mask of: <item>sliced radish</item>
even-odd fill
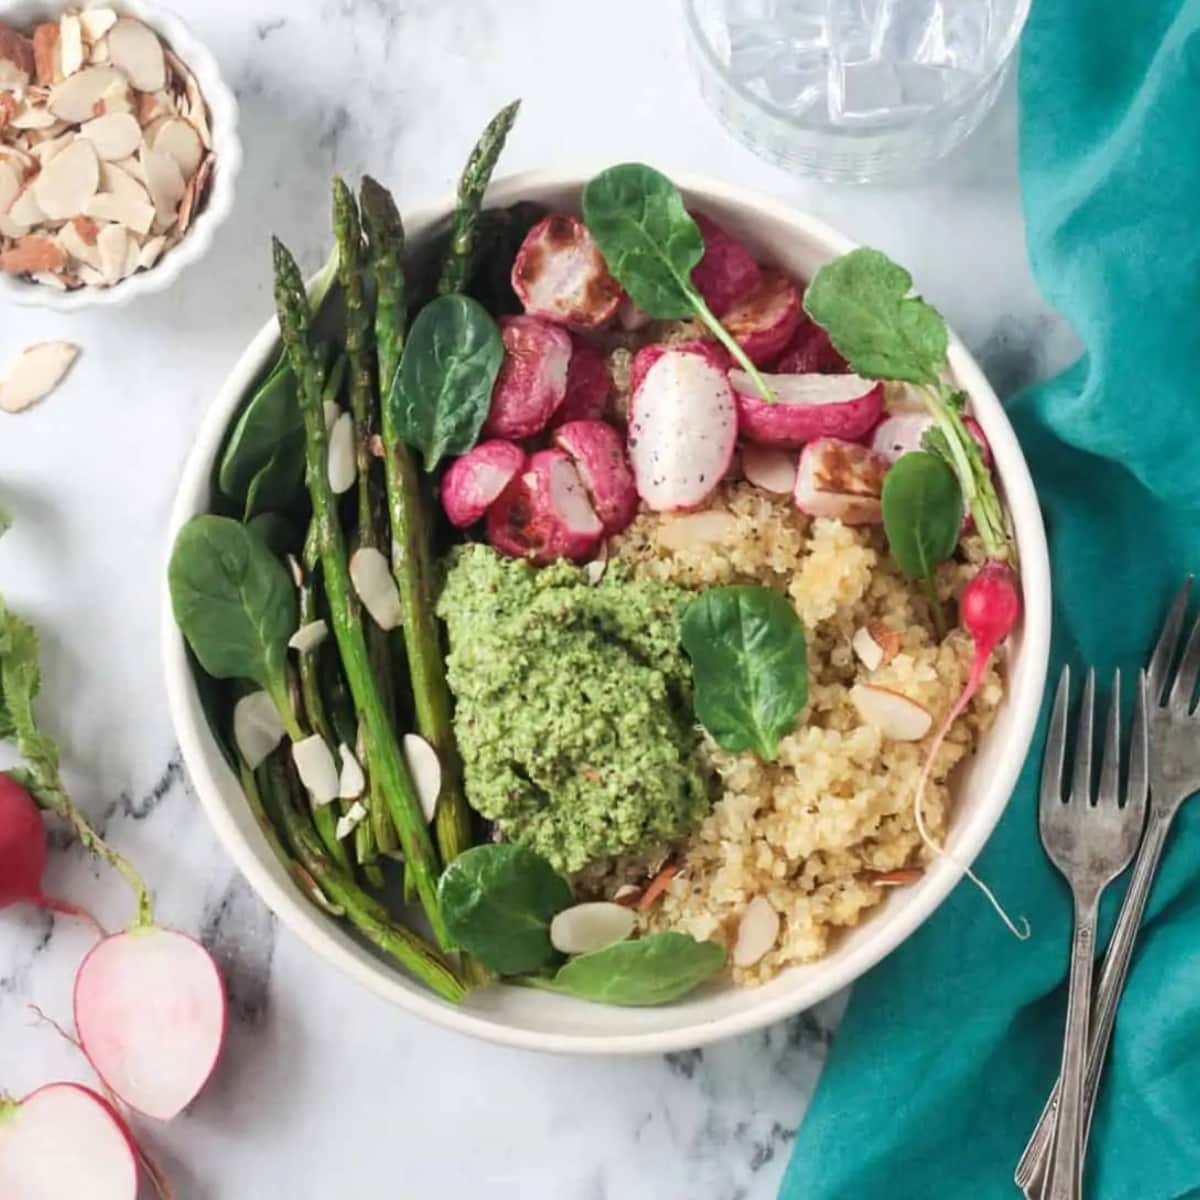
[[[850,699],[863,721],[875,728],[887,739],[897,741],[920,741],[932,728],[932,714],[923,705],[901,693],[889,688],[873,684],[858,684],[850,689]]]
[[[727,372],[733,363],[727,352],[715,341],[704,339],[690,339],[673,343],[655,343],[642,348],[633,359],[630,371],[630,394],[636,393],[650,368],[665,354],[672,352],[686,352],[702,356],[721,372]]]
[[[552,945],[561,953],[571,955],[592,953],[627,939],[635,930],[637,917],[631,908],[614,902],[598,901],[577,904],[556,914],[550,924],[549,934]]]
[[[562,425],[554,433],[554,442],[571,456],[606,534],[615,534],[625,529],[633,520],[638,508],[638,495],[622,437],[612,426],[597,420],[579,420]]]
[[[787,450],[769,446],[752,444],[744,445],[741,452],[742,471],[746,480],[758,488],[777,494],[790,495],[794,490],[797,472],[797,456]]]
[[[542,430],[563,401],[566,393],[572,346],[568,332],[545,320],[531,316],[500,317],[499,324],[505,349],[505,355],[493,389],[491,406],[482,431],[491,438],[519,439],[532,436]]]
[[[793,375],[771,374],[764,377],[775,397],[774,404],[763,401],[750,377],[742,371],[731,371],[729,377],[737,395],[740,428],[745,437],[761,443],[795,449],[817,438],[834,437],[854,441],[870,432],[883,412],[884,389],[882,382],[867,380],[851,374],[831,375],[809,374]]]
[[[739,302],[749,296],[762,284],[762,270],[748,249],[714,220],[702,212],[694,211],[689,213],[700,229],[705,247],[703,256],[692,272],[692,281],[715,316],[722,317]]]
[[[743,968],[752,966],[761,960],[775,945],[778,939],[781,923],[780,915],[766,898],[760,895],[754,897],[747,906],[740,920],[737,936],[731,957],[734,965]]]
[[[765,271],[757,288],[724,315],[721,322],[756,366],[766,365],[782,353],[795,333],[802,316],[799,292],[787,277],[776,271]]]
[[[870,446],[892,463],[904,454],[923,449],[922,442],[925,434],[937,425],[935,419],[927,412],[906,410],[886,417],[876,427],[872,434]],[[963,418],[966,428],[978,445],[985,465],[990,468],[992,460],[990,446],[982,429],[974,418],[968,416]]]
[[[497,550],[512,557],[527,558],[542,564],[565,558],[583,562],[595,552],[603,533],[603,525],[593,509],[574,463],[564,450],[555,448],[534,453],[527,465],[488,511],[486,521],[487,540]]]
[[[147,926],[108,937],[92,949],[81,964],[75,980],[74,1015],[84,1053],[107,1086],[132,1109],[151,1118],[170,1121],[197,1096],[214,1071],[226,1033],[226,1000],[220,973],[208,952],[196,940],[176,931]]]
[[[37,1090],[16,1105],[0,1100],[0,1195],[6,1200],[136,1200],[138,1189],[138,1152],[125,1122],[107,1101],[87,1087],[72,1083],[55,1083]]]
[[[615,315],[624,293],[609,272],[600,251],[583,222],[573,215],[550,214],[530,230],[517,253],[512,270],[512,286],[528,314],[581,329],[595,329],[605,324]]]
[[[734,453],[737,434],[736,407],[728,376],[704,353],[673,347],[659,355],[643,376],[632,398],[629,431],[629,452],[638,493],[652,510],[659,511],[696,507],[719,485]]]
[[[402,746],[404,757],[422,808],[426,821],[433,822],[442,785],[442,766],[436,750],[426,739],[416,734],[411,733],[404,735]]]
[[[481,443],[451,463],[443,477],[441,488],[442,503],[448,518],[457,527],[466,527],[480,519],[526,463],[526,453],[514,443],[499,439],[493,439]]]
[[[267,692],[260,690],[242,697],[235,703],[233,714],[233,727],[235,742],[242,758],[251,770],[257,769],[279,744],[284,735],[284,727],[274,700]]]
[[[877,524],[882,521],[881,497],[883,480],[888,464],[884,458],[861,444],[830,438],[821,438],[806,445],[800,457],[794,494],[795,505],[809,516],[835,518],[848,525]]]
[[[774,368],[779,373],[805,374],[810,373],[833,374],[849,372],[849,367],[845,360],[833,346],[827,331],[803,315],[794,335],[784,350]]]
[[[558,425],[577,420],[600,420],[605,414],[612,388],[611,378],[605,358],[593,345],[577,334],[571,334],[572,354],[569,366],[565,398],[552,417],[552,424]]]
[[[300,626],[289,640],[288,647],[302,654],[310,653],[321,645],[327,639],[329,632],[328,623],[323,619],[318,619]]]

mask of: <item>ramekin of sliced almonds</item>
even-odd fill
[[[141,3],[98,3],[50,10],[33,3],[0,9],[0,282],[15,300],[63,309],[123,301],[140,292],[160,290],[208,247],[214,229],[232,206],[232,183],[242,156],[236,133],[236,102],[220,79],[214,61],[176,17]]]

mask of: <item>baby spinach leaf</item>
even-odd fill
[[[464,852],[446,867],[439,884],[439,903],[448,932],[457,944],[500,975],[512,975],[535,971],[553,961],[557,954],[549,939],[549,925],[555,915],[573,903],[570,885],[539,855],[514,843],[480,845]]]
[[[274,696],[282,714],[290,713],[286,672],[287,642],[297,627],[296,590],[286,569],[257,534],[230,518],[202,514],[187,523],[176,538],[167,574],[175,619],[202,668],[216,678],[250,679]]]
[[[758,585],[735,585],[707,590],[685,608],[681,624],[681,641],[693,664],[695,715],[720,746],[731,752],[752,751],[767,761],[777,757],[779,740],[792,729],[808,698],[807,654],[803,625],[788,600],[778,592]]]
[[[304,426],[297,399],[295,378],[289,366],[285,364],[274,370],[252,395],[231,431],[222,456],[218,476],[218,485],[224,494],[237,501],[246,499],[257,477],[285,452],[294,485],[298,487],[303,478],[304,462]],[[276,473],[281,476],[285,473],[277,466]]]
[[[658,319],[697,316],[750,376],[765,400],[774,399],[754,364],[705,303],[690,277],[704,253],[704,240],[699,228],[687,212],[680,192],[665,175],[642,163],[625,163],[603,171],[587,183],[582,197],[583,220],[600,250],[611,274],[647,314]]]
[[[913,579],[929,579],[938,565],[953,555],[958,542],[964,511],[961,491],[955,474],[942,457],[927,451],[915,451],[903,455],[886,473],[882,491],[883,522],[892,557],[905,575]]]
[[[399,436],[422,453],[426,470],[431,472],[445,455],[461,455],[475,445],[491,402],[492,391],[504,354],[504,347],[495,321],[479,303],[457,293],[438,297],[422,309],[414,321],[387,401]]]
[[[604,949],[572,958],[550,978],[532,978],[527,981],[537,987],[596,1002],[624,1006],[651,1006],[669,1003],[691,991],[720,970],[725,963],[725,951],[713,941],[698,941],[683,933],[668,931],[614,944]]]
[[[911,296],[912,276],[878,250],[860,248],[838,258],[819,269],[806,289],[804,306],[810,317],[827,330],[834,346],[848,362],[855,373],[865,377],[911,382],[920,385],[936,385],[947,355],[948,330],[940,313],[918,296]]]
[[[276,512],[264,512],[247,522],[247,527],[261,538],[276,557],[283,559],[289,553],[300,555],[303,540],[301,533],[290,521]]]

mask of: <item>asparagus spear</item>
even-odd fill
[[[476,231],[483,198],[500,154],[517,115],[520,105],[519,99],[504,107],[488,124],[472,151],[460,180],[449,251],[438,281],[437,290],[439,295],[462,291],[469,278],[474,255]]]
[[[466,996],[466,990],[445,960],[416,934],[391,920],[384,907],[364,892],[331,862],[295,799],[295,792],[287,763],[276,753],[260,769],[263,799],[269,806],[271,816],[285,832],[301,866],[315,882],[329,901],[343,909],[350,922],[373,944],[396,960],[407,970],[449,1001],[458,1003]]]
[[[450,862],[471,845],[470,815],[463,788],[461,763],[453,733],[450,695],[445,676],[441,641],[434,609],[433,582],[422,479],[408,447],[397,435],[386,399],[400,360],[406,328],[406,314],[403,224],[391,194],[368,176],[362,183],[363,218],[368,232],[368,258],[376,286],[375,334],[381,395],[385,396],[382,412],[388,503],[394,548],[393,568],[405,617],[403,626],[418,730],[435,748],[442,764],[443,784],[435,819],[437,842],[443,862]]]
[[[401,838],[408,869],[414,872],[418,893],[439,944],[446,945],[447,937],[437,898],[438,861],[421,808],[373,674],[363,630],[357,618],[347,566],[345,541],[327,474],[328,445],[321,403],[321,394],[310,341],[309,315],[300,273],[290,252],[277,238],[273,240],[276,301],[283,339],[295,372],[306,431],[306,474],[314,511],[325,586],[336,640],[356,707],[363,722],[368,771],[377,776]]]

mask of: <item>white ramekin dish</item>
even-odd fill
[[[948,844],[951,856],[933,862],[920,883],[898,891],[818,963],[790,968],[765,986],[749,989],[714,985],[666,1007],[643,1009],[607,1007],[517,986],[490,986],[458,1008],[443,1002],[354,939],[347,929],[312,906],[293,885],[268,848],[207,726],[181,637],[172,616],[163,563],[163,637],[169,704],[186,765],[214,828],[248,881],[280,919],[331,965],[410,1012],[462,1033],[513,1046],[549,1051],[593,1054],[672,1051],[750,1031],[801,1011],[848,985],[901,943],[937,908],[981,849],[1005,808],[1030,745],[1043,694],[1050,636],[1050,576],[1045,536],[1032,480],[1009,422],[980,369],[956,338],[951,340],[950,363],[989,439],[1021,559],[1024,619],[1008,653],[1007,694],[992,730],[958,779],[957,802]],[[674,177],[690,202],[713,214],[763,259],[807,279],[822,263],[853,248],[852,242],[818,221],[743,189],[680,173]],[[199,431],[185,467],[170,521],[170,541],[190,517],[207,509],[214,458],[245,391],[276,351],[277,325],[273,318],[258,332],[227,378]],[[576,211],[586,175],[537,172],[512,176],[493,184],[487,200],[500,205],[528,199],[558,210]],[[418,247],[445,222],[454,202],[449,198],[408,215],[410,245]]]
[[[137,18],[153,29],[191,70],[208,106],[215,164],[206,202],[194,219],[182,240],[148,270],[136,272],[110,288],[82,287],[66,293],[37,282],[0,273],[0,301],[67,312],[102,306],[116,306],[167,289],[186,267],[202,258],[211,246],[216,231],[233,209],[236,179],[242,166],[243,152],[238,133],[238,104],[231,89],[223,81],[215,57],[194,35],[184,21],[170,11],[141,0],[99,0],[72,5],[64,0],[0,0],[0,21],[27,35],[39,21],[57,20],[68,7],[110,7],[122,15]]]

